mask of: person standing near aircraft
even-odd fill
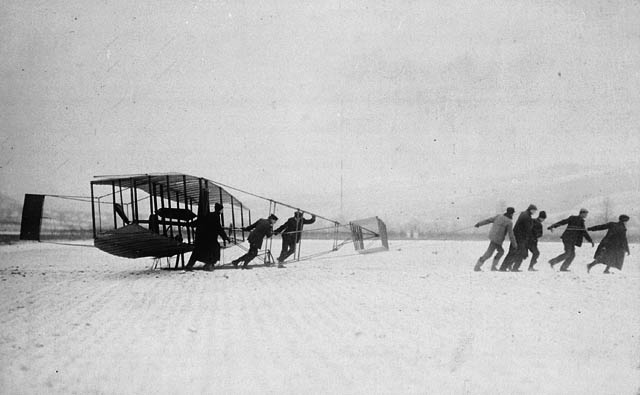
[[[605,273],[609,274],[611,266],[621,271],[625,258],[625,254],[630,255],[629,247],[626,235],[626,224],[629,220],[629,216],[623,214],[619,216],[619,222],[610,222],[606,224],[590,227],[589,226],[588,231],[596,231],[607,230],[606,235],[599,244],[594,256],[594,261],[587,265],[588,273],[596,265],[601,263],[606,265]]]
[[[221,219],[221,213],[223,206],[219,203],[215,203],[214,208],[214,212],[205,214],[204,216],[198,218],[196,222],[196,228],[194,244],[194,249],[186,266],[185,270],[191,271],[196,261],[204,262],[205,264],[203,269],[207,271],[214,271],[214,266],[220,259],[220,245],[218,241],[218,237],[222,238],[225,244],[230,241],[222,226]]]
[[[550,231],[560,226],[567,225],[565,230],[561,237],[564,247],[564,252],[556,257],[548,261],[552,269],[558,263],[563,262],[559,271],[567,272],[570,265],[575,257],[575,246],[580,247],[582,244],[583,238],[590,242],[594,246],[593,242],[585,227],[585,220],[588,215],[588,209],[582,208],[577,216],[571,216],[548,227]]]
[[[304,219],[304,213],[300,211],[296,211],[293,217],[291,217],[282,225],[274,231],[274,235],[282,233],[282,247],[280,255],[278,258],[279,267],[290,256],[295,253],[297,244],[299,243],[304,225],[315,223],[316,217],[313,213],[310,219]]]
[[[508,271],[519,272],[521,263],[528,256],[528,244],[532,234],[533,220],[532,216],[536,213],[537,208],[534,204],[530,204],[526,211],[521,212],[514,227],[514,233],[517,243],[516,245],[512,244],[507,255],[504,260],[500,268],[500,271]]]
[[[532,252],[532,257],[527,271],[538,271],[534,267],[540,254],[538,247],[538,240],[543,234],[543,228],[542,224],[546,218],[546,211],[540,211],[537,218],[533,222],[531,236],[530,240],[528,244],[528,250]]]
[[[249,245],[249,251],[245,254],[231,262],[236,268],[240,262],[243,262],[242,269],[248,269],[248,263],[258,255],[258,252],[262,246],[262,242],[265,237],[270,238],[273,232],[273,226],[278,219],[273,213],[267,219],[261,218],[251,225],[242,229],[245,231],[251,231],[248,237]]]
[[[508,207],[505,213],[479,222],[475,224],[476,229],[490,223],[492,224],[489,235],[490,244],[486,251],[478,260],[474,268],[474,271],[482,271],[481,268],[484,262],[491,257],[496,250],[498,251],[494,258],[491,268],[492,271],[497,270],[497,265],[504,252],[502,245],[507,234],[509,235],[511,243],[517,245],[513,230],[512,217],[515,211],[514,207]]]

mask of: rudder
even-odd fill
[[[45,195],[25,194],[22,215],[20,235],[20,240],[33,240],[40,241],[43,208]]]

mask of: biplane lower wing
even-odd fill
[[[123,227],[111,230],[97,235],[94,240],[94,245],[99,249],[110,254],[122,257],[131,258],[152,257],[156,258],[169,257],[188,252],[193,250],[193,246],[174,239],[157,234],[137,224],[131,224]]]

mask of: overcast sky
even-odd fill
[[[347,203],[375,207],[388,199],[397,205],[422,194],[448,196],[463,187],[466,193],[482,192],[496,175],[535,177],[539,168],[567,163],[587,164],[611,168],[640,166],[640,1],[585,1],[379,1],[373,2],[321,1],[54,1],[4,1],[0,7],[0,191],[18,197],[27,192],[87,195],[93,175],[176,171],[205,177],[303,206],[305,202],[335,208],[339,204],[341,164]]]

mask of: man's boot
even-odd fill
[[[482,271],[481,268],[481,267],[483,263],[479,260],[478,260],[474,268],[474,271],[478,272]]]

